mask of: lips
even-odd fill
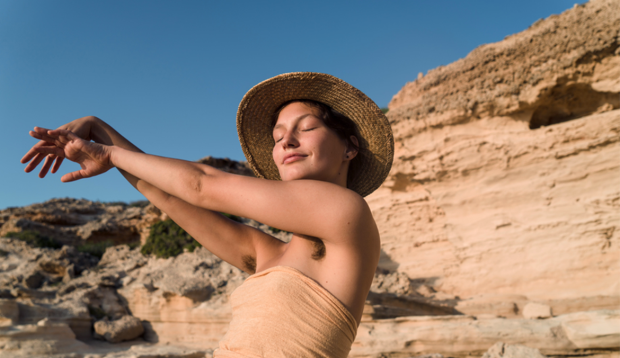
[[[299,153],[288,153],[284,158],[282,162],[282,164],[286,164],[294,162],[302,159],[306,157],[307,156]]]

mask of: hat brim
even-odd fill
[[[375,103],[363,93],[349,84],[333,76],[327,74],[306,72],[297,72],[280,75],[261,82],[248,91],[240,103],[237,115],[237,129],[242,148],[249,165],[257,177],[275,180],[280,180],[279,172],[272,158],[272,151],[274,144],[271,122],[273,114],[286,102],[298,99],[307,99],[323,103],[351,119],[356,125],[360,143],[360,150],[349,170],[349,188],[362,196],[370,194],[380,186],[387,176],[392,164],[394,152],[394,141],[391,128],[386,117]]]

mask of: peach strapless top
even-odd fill
[[[276,266],[250,276],[231,294],[232,320],[225,336],[214,353],[214,358],[267,357],[316,357],[343,358],[347,357],[357,332],[357,322],[345,306],[328,291],[315,281],[294,268],[283,266]]]

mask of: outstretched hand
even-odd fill
[[[51,169],[51,173],[56,173],[60,167],[65,157],[58,157],[53,154],[46,155],[38,152],[38,148],[42,146],[55,146],[54,143],[50,143],[40,139],[22,158],[21,163],[28,163],[24,170],[29,173],[36,169],[37,166],[45,159],[44,164],[42,165],[38,176],[43,179]],[[58,128],[68,130],[72,132],[82,139],[89,141],[91,140],[91,133],[92,117],[83,117],[63,125]]]
[[[51,155],[57,157],[56,163],[58,163],[58,159],[65,158],[77,163],[81,166],[81,170],[65,174],[61,179],[62,182],[69,182],[98,175],[107,171],[113,167],[110,161],[110,147],[84,140],[72,132],[63,129],[51,130],[35,126],[34,130],[28,133],[33,137],[45,141],[46,145],[35,146],[30,150],[42,155]],[[23,163],[26,156],[21,159]],[[56,172],[53,167],[52,172]]]

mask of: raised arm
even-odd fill
[[[118,167],[122,175],[153,204],[168,215],[206,248],[222,259],[239,268],[250,273],[254,272],[254,264],[257,260],[268,259],[277,252],[281,245],[279,241],[255,229],[235,222],[213,211],[193,205],[160,189],[146,181]],[[91,140],[104,145],[118,147],[130,152],[142,153],[142,151],[101,119],[94,117],[83,117],[60,128],[79,132],[82,139]],[[26,168],[27,172],[33,171],[42,160],[44,155],[39,151],[41,147],[52,147],[45,141],[41,141],[22,158],[23,163],[30,161]],[[64,156],[58,156],[49,153],[39,176],[44,177],[55,158],[56,161],[51,171],[56,172]]]
[[[119,147],[105,147],[106,154],[102,160],[108,165],[113,165],[194,206],[206,209],[225,212],[251,218],[274,227],[299,234],[317,237],[328,243],[351,245],[365,244],[359,238],[379,238],[367,203],[358,194],[335,184],[313,180],[296,180],[283,182],[252,178],[226,173],[202,164],[130,151]],[[55,138],[63,138],[60,144],[65,145],[64,150],[69,152],[72,146],[82,145],[80,141],[69,138],[69,134],[60,129],[43,134]],[[64,181],[79,179],[80,173],[65,174]]]

